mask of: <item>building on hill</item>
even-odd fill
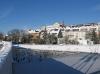
[[[92,39],[87,39],[86,37],[88,32],[90,32],[95,31],[96,35],[100,37],[100,23],[95,23],[81,24],[67,26],[66,27],[64,23],[59,23],[57,22],[52,25],[49,25],[41,27],[41,29],[39,30],[31,30],[31,29],[27,31],[31,34],[32,34],[33,38],[33,40],[36,39],[41,38],[39,39],[43,39],[44,33],[46,34],[55,35],[58,39],[59,40],[58,43],[60,43],[65,42],[61,40],[65,40],[64,39],[67,35],[69,40],[74,40],[79,42],[79,44],[87,44],[92,41],[90,40]],[[62,38],[60,37],[61,38],[57,37],[61,34],[58,33],[61,33],[62,34]]]
[[[31,37],[29,38],[31,38],[31,42],[34,43],[39,43],[40,35],[40,31],[36,30],[33,30],[29,29],[28,32]]]
[[[96,31],[95,32],[97,36],[100,34],[100,24],[96,23],[89,23],[87,24],[76,25],[70,26],[66,26],[65,35],[66,36],[68,36],[70,40],[76,40],[80,43],[79,44],[88,44],[90,40],[91,43],[91,40],[90,39],[86,39],[86,36],[88,32]],[[84,43],[82,43],[82,42],[83,42]]]

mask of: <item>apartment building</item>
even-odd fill
[[[71,26],[66,26],[65,35],[66,36],[68,36],[70,40],[76,40],[81,44],[88,44],[89,42],[90,41],[91,42],[89,39],[86,39],[86,35],[89,31],[90,32],[94,30],[97,34],[98,35],[100,31],[100,24],[96,23],[90,23],[88,24],[83,24]]]
[[[39,43],[36,41],[39,41],[40,37],[40,30],[35,30],[29,29],[28,32],[31,36],[31,38],[32,42],[37,43]]]

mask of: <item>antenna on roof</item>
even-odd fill
[[[62,21],[62,26],[64,26],[64,21]]]
[[[61,26],[64,27],[65,27],[64,21],[62,21]]]

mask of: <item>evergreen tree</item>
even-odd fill
[[[92,32],[87,32],[86,37],[86,39],[91,39],[89,40],[93,41],[94,44],[97,44],[98,42],[98,37],[95,31],[95,30],[90,31]]]
[[[70,43],[69,42],[69,38],[70,37],[66,36],[64,38],[66,44]]]
[[[100,45],[100,30],[98,33],[98,42]]]
[[[62,38],[63,36],[61,29],[58,34],[58,38]]]
[[[50,38],[51,42],[51,44],[57,44],[57,36],[56,38],[55,34],[51,34]]]
[[[47,44],[47,34],[48,36],[46,28],[46,26],[43,33],[43,40],[42,38],[43,44]]]
[[[97,35],[94,29],[92,32],[92,37],[91,40],[95,43],[93,44],[97,44],[98,40]]]

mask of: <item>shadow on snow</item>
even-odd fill
[[[32,53],[34,52],[28,49],[22,49],[21,47],[21,50],[16,50],[16,52],[13,46],[13,54],[14,58],[13,56],[14,61],[13,62],[13,74],[83,74],[83,73],[73,68],[66,65],[65,64],[55,60],[51,58],[46,58],[47,55],[42,55],[44,56],[40,55],[35,55]]]

